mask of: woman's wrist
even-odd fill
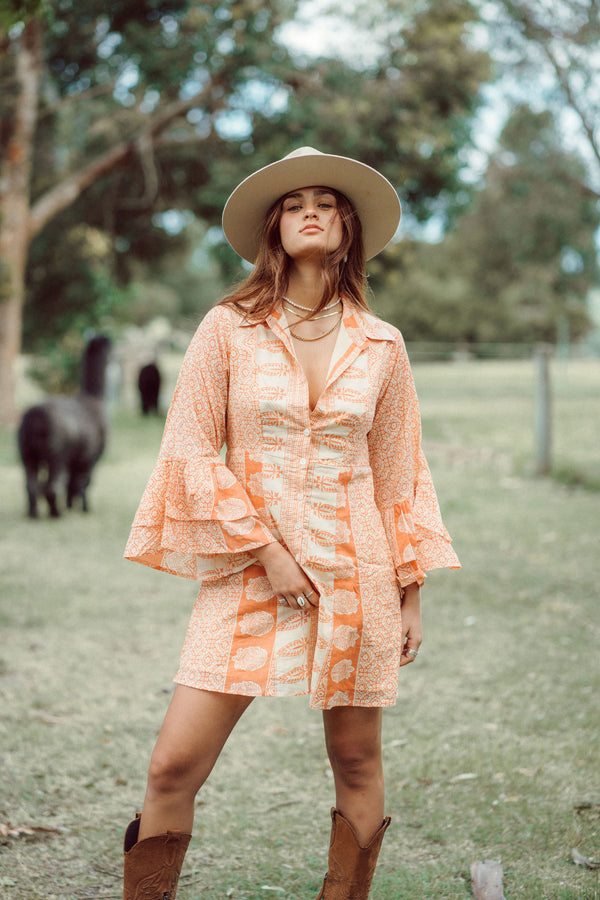
[[[253,549],[252,553],[258,560],[263,565],[271,559],[273,559],[284,549],[282,545],[279,541],[275,540],[271,542]]]
[[[420,602],[420,585],[416,582],[414,582],[401,588],[401,607],[408,603]]]

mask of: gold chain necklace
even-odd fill
[[[332,328],[320,335],[312,338],[302,337],[297,334],[292,330],[291,325],[289,328],[289,332],[292,336],[298,340],[305,342],[312,342],[320,340],[324,338],[333,332],[339,325],[344,314],[340,313],[339,318],[336,322]]]

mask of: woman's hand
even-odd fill
[[[399,666],[401,666],[414,662],[422,642],[422,628],[420,602],[420,589],[418,584],[414,583],[407,586],[404,591],[404,595],[401,606],[402,624],[402,652]]]
[[[308,605],[317,606],[318,596],[314,587],[300,566],[286,548],[278,541],[253,549],[253,553],[265,569],[267,577],[279,602],[285,602],[289,607],[298,610]]]

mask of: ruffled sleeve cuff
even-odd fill
[[[438,568],[460,568],[460,563],[452,547],[449,535],[441,521],[436,529],[416,522],[410,501],[405,499],[382,512],[383,523],[387,534],[399,585],[403,587],[415,582],[420,585],[424,583],[426,572]]]
[[[207,579],[238,571],[252,561],[251,550],[277,540],[262,521],[236,477],[222,462],[203,458],[192,460],[164,458],[159,460],[148,483],[136,514],[124,554],[126,558],[182,577]]]

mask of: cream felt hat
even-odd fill
[[[262,168],[242,181],[229,197],[223,211],[222,225],[226,238],[234,250],[247,261],[254,262],[258,251],[262,226],[266,213],[276,200],[295,189],[316,186],[333,188],[346,196],[353,205],[361,221],[366,259],[370,259],[381,251],[394,235],[400,220],[401,208],[397,194],[390,182],[373,168],[354,159],[323,153],[311,147],[303,147],[292,152],[282,159]]]

